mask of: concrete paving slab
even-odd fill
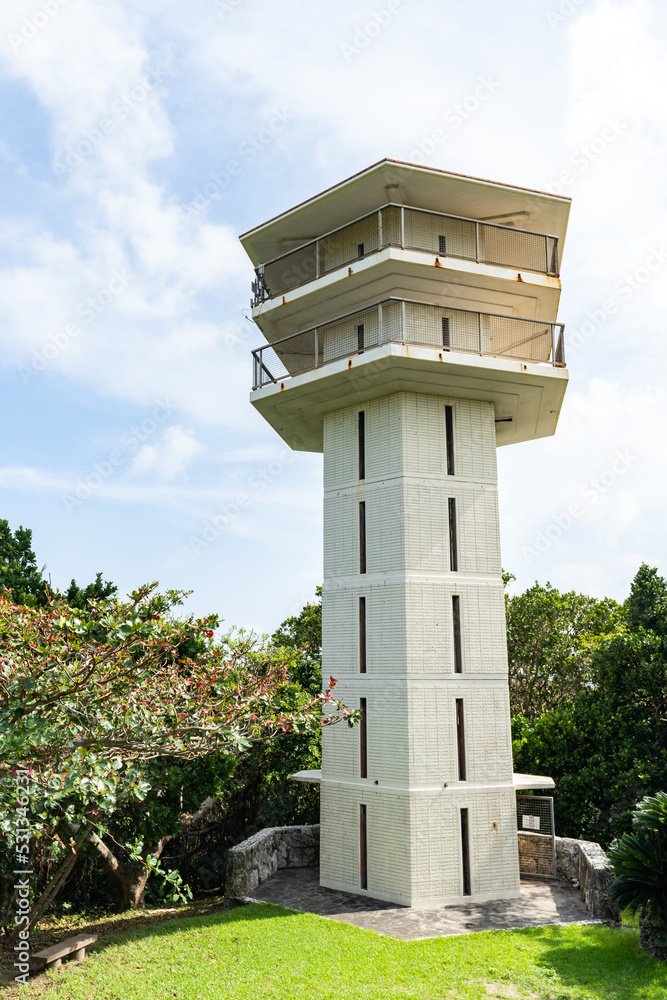
[[[522,879],[520,899],[424,908],[404,907],[358,895],[323,888],[319,884],[319,867],[282,869],[253,892],[253,900],[276,903],[296,911],[313,913],[368,929],[399,939],[412,940],[493,930],[509,930],[557,924],[599,923],[591,919],[577,889],[565,883]]]

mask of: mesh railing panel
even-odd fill
[[[519,865],[521,874],[552,878],[556,877],[555,854],[555,833],[553,821],[553,798],[544,796],[531,796],[517,795],[517,817],[519,852]]]
[[[440,256],[472,260],[495,265],[556,275],[558,271],[558,242],[555,237],[399,206],[389,205],[331,233],[295,249],[258,269],[258,273],[263,270],[263,287],[255,296],[255,304],[267,298],[275,297],[388,246],[399,246]]]
[[[411,343],[448,349],[480,352],[479,326],[479,314],[471,312],[424,304],[405,302],[405,340]]]
[[[543,273],[549,273],[547,236],[502,228],[486,224],[479,224],[479,260],[490,264]]]
[[[429,252],[436,255],[447,256],[472,260],[476,259],[476,226],[473,222],[406,208],[404,212],[404,248]]]
[[[401,246],[401,210],[399,206],[390,205],[381,209],[382,246]]]
[[[323,364],[331,361],[357,353],[379,344],[379,311],[377,307],[359,312],[338,322],[328,324],[319,328],[319,337],[323,345]]]
[[[278,381],[286,377],[297,375],[316,367],[315,352],[316,334],[315,330],[309,330],[282,341],[274,346],[268,345],[253,352],[254,366],[255,387]]]
[[[354,355],[383,343],[396,342],[436,348],[440,351],[457,351],[536,362],[564,364],[563,331],[559,327],[555,356],[552,358],[553,326],[547,323],[456,309],[442,306],[392,299],[254,351],[254,388],[311,370],[323,364]]]
[[[319,240],[320,252],[320,274],[324,274],[361,259],[368,254],[377,252],[380,248],[379,235],[379,212],[374,214]]]
[[[265,298],[275,297],[303,284],[313,280],[318,276],[317,261],[317,243],[311,243],[297,249],[288,254],[264,266],[264,278]]]
[[[510,317],[487,316],[483,318],[483,332],[481,353],[486,354],[504,356],[530,361],[545,362],[550,360],[552,348],[552,325]]]

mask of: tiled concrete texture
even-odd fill
[[[294,910],[313,913],[375,931],[388,936],[405,940],[445,936],[491,930],[506,930],[545,925],[590,922],[590,916],[576,889],[564,883],[522,880],[520,899],[468,903],[448,906],[420,908],[400,907],[363,896],[324,888],[319,885],[319,867],[281,870],[253,892],[253,899],[279,904]]]

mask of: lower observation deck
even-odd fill
[[[447,397],[490,400],[495,403],[498,446],[554,434],[568,378],[564,360],[563,327],[557,324],[389,298],[383,302],[252,351],[254,372],[251,402],[294,450],[323,451],[323,415],[331,410],[402,391],[419,392]]]

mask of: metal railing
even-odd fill
[[[380,209],[322,236],[257,267],[253,290],[252,306],[282,294],[390,246],[431,253],[439,257],[449,257],[557,276],[558,272],[558,237],[501,225],[388,203]]]
[[[421,303],[392,297],[374,305],[253,350],[253,390],[297,375],[390,342],[435,348],[438,352],[451,351],[564,366],[563,325]]]

